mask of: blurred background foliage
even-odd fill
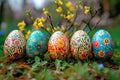
[[[120,8],[120,0],[110,0],[110,11],[112,15],[110,16],[114,16],[114,17],[118,15],[119,15],[120,11],[119,12]]]
[[[50,14],[52,17],[53,24],[56,25],[60,26],[62,23],[64,26],[65,22],[62,17],[59,17],[59,12],[58,14],[55,10],[57,6],[54,3],[53,5],[53,0],[0,0],[0,44],[3,45],[4,43],[4,41],[9,32],[10,32],[14,29],[18,29],[17,23],[20,21],[24,20],[27,24],[26,28],[27,27],[29,30],[30,26],[34,26],[31,24],[33,24],[31,20],[26,16],[26,10],[29,9],[31,10],[32,14],[35,18],[39,17],[44,16],[42,12],[42,8],[47,7],[50,13]],[[98,9],[99,9],[99,13],[95,16],[91,22],[91,24],[95,24],[100,18],[102,15],[103,17],[103,18],[101,22],[97,25],[97,29],[101,28],[105,28],[109,30],[110,27],[111,35],[113,34],[113,39],[117,40],[114,42],[119,45],[120,41],[118,40],[118,36],[114,35],[116,34],[120,34],[120,33],[115,30],[120,30],[119,26],[120,16],[120,1],[118,0],[87,0],[83,0],[82,3],[84,5],[90,6],[94,11]],[[87,19],[90,17],[80,13],[77,18],[76,22],[80,23],[83,18]],[[75,0],[71,0],[71,1],[75,7]],[[82,27],[85,25],[83,24],[79,26]],[[118,27],[118,29],[117,29],[113,27]],[[114,37],[115,36],[117,37]]]

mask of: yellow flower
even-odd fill
[[[63,2],[60,0],[58,1],[58,5],[63,5]]]
[[[69,9],[70,11],[74,11],[74,7],[71,6]]]
[[[41,17],[41,22],[44,22],[45,20],[45,18],[43,17]]]
[[[98,54],[102,59],[105,55],[105,51],[104,53],[101,49],[98,53]]]
[[[24,31],[24,27],[19,27],[19,29],[22,33]]]
[[[61,30],[64,31],[65,29],[65,27],[63,26],[61,26]]]
[[[38,26],[34,27],[37,29],[35,30],[39,30],[39,27]]]
[[[110,44],[110,41],[107,37],[106,39],[105,37],[104,42],[105,45]]]
[[[45,21],[44,17],[40,17],[42,18],[37,18],[36,21],[39,22],[44,22]]]
[[[53,28],[52,30],[53,34],[55,31]]]
[[[26,25],[24,21],[22,21],[18,23],[18,27],[25,27]]]
[[[23,30],[24,32],[24,28],[26,25],[24,21],[22,21],[18,23],[19,30],[22,32]]]
[[[60,13],[61,12],[63,11],[62,7],[59,7],[55,10]]]
[[[67,9],[68,8],[72,6],[72,4],[69,0],[66,4]]]
[[[67,10],[67,14],[70,14],[72,12],[68,11]]]
[[[80,3],[79,8],[82,9],[83,9],[83,7]]]
[[[43,23],[41,22],[39,22],[38,25],[39,27],[43,27]]]
[[[49,12],[48,11],[46,8],[43,8],[43,13],[46,15],[48,15]]]
[[[65,18],[65,14],[60,14],[60,16]]]
[[[39,27],[36,21],[33,23],[33,25],[36,29],[37,31],[39,28]]]
[[[55,32],[57,29],[55,26],[54,28]]]
[[[25,35],[26,41],[28,39],[31,32],[31,30],[28,30],[26,36]]]
[[[28,35],[25,36],[26,40],[28,39]]]
[[[37,30],[41,27],[45,26],[43,24],[44,20],[45,21],[44,17],[40,17],[42,18],[37,18],[33,24],[33,25],[36,29]]]
[[[31,31],[32,30],[28,30],[27,35],[30,35]]]
[[[70,13],[72,14],[67,15],[66,18],[68,20],[72,19],[74,16],[74,14]]]
[[[60,6],[64,4],[63,3],[62,0],[54,0],[54,3]]]
[[[57,0],[54,0],[54,3],[57,4]]]
[[[69,8],[70,11],[74,11],[74,8],[71,2],[69,0],[66,4],[66,7]]]
[[[51,30],[50,27],[47,27],[46,30],[49,31]]]
[[[90,7],[86,6],[84,6],[84,10],[85,8],[84,13],[87,14],[90,12]]]
[[[63,15],[65,14],[60,14],[61,17],[65,16]]]

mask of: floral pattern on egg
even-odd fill
[[[20,58],[24,55],[25,51],[25,42],[26,42],[23,34],[18,30],[13,30],[8,36],[5,41],[4,46],[4,52],[7,57],[11,60],[19,59]]]
[[[94,35],[92,39],[93,53],[96,58],[104,60],[112,57],[113,52],[113,48],[114,44],[111,36],[106,30],[98,30]]]
[[[68,39],[64,34],[64,33],[60,31],[57,31],[54,33],[53,34],[50,38],[48,45],[48,50],[50,53],[52,59],[65,58],[66,58],[66,57],[68,53],[69,47],[69,43]]]
[[[87,58],[90,54],[91,50],[91,44],[90,39],[86,32],[85,32],[81,30],[77,31],[73,34],[73,35],[70,42],[71,52],[74,58],[80,59],[83,60]]]

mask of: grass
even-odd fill
[[[15,61],[11,61],[7,60],[8,59],[4,56],[3,47],[4,41],[7,35],[10,31],[10,29],[8,29],[6,34],[1,36],[0,37],[1,41],[0,46],[0,80],[24,80],[28,79],[43,80],[59,80],[63,79],[74,80],[78,79],[79,80],[99,80],[103,79],[108,80],[119,80],[120,78],[120,40],[119,34],[120,35],[119,29],[120,31],[120,26],[116,26],[113,28],[107,28],[107,29],[111,35],[115,44],[115,49],[114,54],[111,60],[110,60],[103,62],[93,59],[92,58],[94,57],[92,57],[89,59],[84,61],[76,60],[72,59],[72,58],[64,60],[52,60],[48,58],[48,53],[46,53],[44,58],[35,57],[35,59],[29,59],[23,58]],[[93,34],[95,33],[97,29],[94,30],[89,33],[90,38],[92,38]],[[16,25],[16,21],[15,23],[12,23],[11,26],[14,25]],[[11,27],[13,28],[13,29],[17,27],[15,26]],[[12,22],[6,21],[9,24]]]

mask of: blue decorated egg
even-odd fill
[[[28,57],[30,58],[34,58],[35,56],[39,56],[44,54],[47,50],[48,40],[49,42],[50,34],[48,32],[43,29],[39,30],[37,30],[31,33],[26,43],[26,52]]]
[[[98,30],[94,35],[92,39],[93,55],[94,53],[94,55],[97,59],[106,60],[111,58],[113,53],[113,41],[111,35],[105,30]]]

